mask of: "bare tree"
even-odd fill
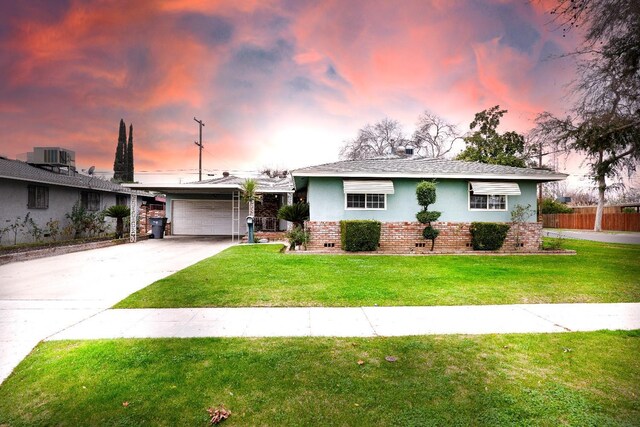
[[[396,120],[385,118],[372,125],[368,124],[359,130],[356,138],[346,141],[340,152],[341,158],[348,160],[360,160],[395,153],[398,148],[406,146],[407,142],[400,123]]]
[[[416,152],[427,157],[436,158],[443,158],[452,150],[454,142],[459,139],[462,140],[462,135],[457,127],[439,116],[425,110],[418,118],[417,124],[411,141]]]
[[[288,169],[286,169],[276,166],[275,167],[269,166],[263,166],[259,171],[261,175],[265,175],[269,177],[270,178],[281,178],[286,177],[289,173]]]
[[[579,97],[571,115],[565,118],[558,118],[547,112],[540,114],[536,120],[537,132],[562,149],[572,150],[584,155],[591,171],[591,176],[598,188],[598,205],[594,227],[594,231],[601,231],[602,217],[608,178],[619,178],[623,172],[633,173],[640,159],[640,3],[636,0],[559,0],[557,6],[550,12],[565,32],[577,26],[586,27],[584,44],[572,54],[578,56],[578,77],[573,86],[573,93]]]

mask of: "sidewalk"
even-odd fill
[[[257,337],[312,336],[363,337],[439,334],[541,333],[600,330],[605,329],[640,329],[640,303],[618,303],[614,304],[538,304],[474,306],[384,307],[325,308],[321,307],[297,308],[196,308],[174,309],[115,309],[107,310],[51,336],[47,340],[116,338]]]
[[[586,240],[607,243],[640,244],[640,232],[616,232],[610,231],[596,232],[589,230],[577,230],[553,229],[545,228],[543,231],[543,236],[548,237],[561,237],[571,239]]]

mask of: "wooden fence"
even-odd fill
[[[584,229],[591,230],[594,228],[595,220],[595,213],[572,213],[568,214],[542,214],[543,223],[543,227],[549,228]],[[602,229],[613,231],[640,231],[640,213],[603,213]]]

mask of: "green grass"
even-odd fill
[[[332,338],[111,340],[46,342],[38,346],[0,388],[0,425],[23,426],[56,425],[173,425],[206,426],[207,408],[223,405],[233,413],[222,425],[342,425],[357,426],[390,425],[409,426],[428,425],[577,425],[637,425],[640,418],[640,331],[551,334],[343,339]],[[398,359],[392,363],[384,360],[390,354]]]
[[[117,304],[116,308],[169,307],[299,306],[477,305],[482,304],[605,302],[640,302],[640,245],[629,245],[567,240],[565,246],[578,252],[575,256],[418,256],[304,255],[281,254],[279,245],[246,245],[236,246],[152,284]]]

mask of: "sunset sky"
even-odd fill
[[[456,0],[382,1],[224,1],[174,0],[96,1],[29,0],[3,3],[0,18],[0,154],[13,158],[38,146],[61,146],[75,150],[78,170],[95,165],[98,171],[111,175],[120,119],[133,124],[137,182],[197,180],[198,151],[195,145],[198,129],[193,116],[204,121],[203,173],[256,169],[264,166],[294,168],[338,160],[339,148],[363,126],[386,117],[401,121],[408,136],[413,132],[418,115],[428,109],[467,130],[474,113],[498,104],[509,111],[500,130],[528,131],[536,114],[544,110],[563,115],[569,108],[565,86],[575,75],[572,60],[551,58],[573,50],[581,38],[577,32],[565,37],[550,21],[544,1]]]

